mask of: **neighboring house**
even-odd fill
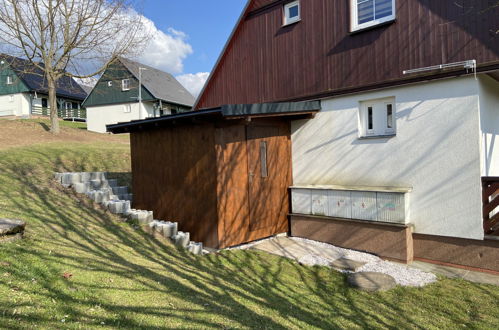
[[[119,58],[109,66],[97,83],[83,104],[88,112],[87,126],[88,130],[102,133],[106,132],[106,125],[121,122],[160,116],[190,110],[194,102],[194,97],[170,74],[148,66],[123,58]],[[139,80],[141,80],[141,95],[139,95]],[[140,107],[139,97],[143,99]]]
[[[406,262],[417,259],[499,271],[499,216],[497,212],[499,181],[499,37],[498,9],[478,0],[464,2],[409,0],[348,1],[310,0],[292,1],[250,0],[244,11],[194,107],[198,112],[109,126],[111,133],[131,132],[134,197],[142,207],[170,216],[190,231],[197,230],[201,236],[211,228],[216,232],[205,236],[220,247],[258,238],[281,230],[282,208],[289,214],[289,233]],[[299,101],[320,101],[320,106],[305,105]],[[185,180],[166,180],[174,174],[183,176]],[[218,227],[204,218],[215,218],[217,213]],[[293,177],[283,179],[288,167]],[[168,211],[167,208],[183,208],[182,212]],[[254,222],[267,215],[267,223]],[[269,226],[274,230],[258,231]]]
[[[40,116],[48,116],[50,113],[48,98],[48,90],[47,83],[43,71],[38,68],[33,66],[30,62],[24,59],[2,54],[0,56],[0,116],[9,116],[28,117],[33,115]],[[85,112],[81,105],[87,94],[76,81],[69,77],[62,77],[57,83],[57,94],[58,116],[62,118],[66,118],[85,119]]]

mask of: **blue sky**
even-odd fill
[[[186,40],[193,48],[193,54],[187,57],[184,62],[184,72],[191,73],[206,71],[210,71],[216,60],[239,16],[246,2],[245,0],[145,0],[144,15],[155,23],[157,28],[165,32],[171,27],[178,31],[184,32],[188,36]]]
[[[192,93],[196,94],[214,65],[241,12],[246,4],[246,0],[144,0],[142,11],[143,15],[152,21],[158,31],[154,42],[149,51],[138,59],[144,63],[172,73],[178,77],[179,81],[185,85]]]

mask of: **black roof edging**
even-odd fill
[[[253,116],[283,116],[307,112],[313,113],[321,110],[321,105],[320,101],[305,101],[301,102],[268,103],[256,104],[246,104],[224,105],[218,108],[207,109],[191,111],[187,112],[159,117],[137,120],[108,125],[106,125],[106,131],[117,134],[130,132],[139,129],[158,126],[158,124],[180,119],[183,119],[209,115],[218,115],[222,118]]]

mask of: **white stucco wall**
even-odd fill
[[[414,224],[417,233],[477,239],[483,239],[481,211],[479,115],[479,82],[472,77],[466,77],[437,81],[330,99],[322,101],[322,110],[314,119],[292,122],[293,171],[294,184],[328,184],[413,187],[410,197],[410,222]],[[360,101],[395,96],[396,110],[396,136],[391,138],[358,139],[358,111]]]
[[[499,176],[499,82],[486,75],[482,75],[480,78],[480,117],[481,137],[482,145],[481,154],[482,176]]]
[[[118,104],[85,108],[87,111],[87,130],[102,133],[106,133],[106,125],[121,122],[127,122],[133,120],[143,119],[154,116],[153,104],[150,102],[144,102],[143,105],[142,115],[139,114],[139,103],[131,103],[131,112],[127,113],[124,112],[124,104]]]
[[[15,94],[7,95],[0,95],[0,116],[29,116],[30,113],[29,96],[28,94],[20,93]],[[13,99],[11,102],[11,95],[13,95]]]

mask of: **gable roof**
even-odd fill
[[[35,66],[28,60],[4,54],[0,54],[0,58],[5,61],[21,80],[23,81],[30,91],[41,93],[48,93],[48,87],[44,72],[39,68]],[[56,91],[57,96],[61,97],[65,97],[78,100],[83,100],[86,98],[87,94],[73,78],[65,76],[57,80]]]
[[[130,72],[135,78],[139,79],[139,68],[146,68],[142,72],[142,86],[148,90],[156,99],[191,107],[194,103],[195,99],[171,74],[137,62],[124,58],[120,57],[119,60]]]
[[[254,4],[252,7],[252,0],[248,0],[240,15],[223,48],[215,64],[198,96],[195,101],[194,106],[193,104],[193,109],[197,110],[198,104],[206,90],[208,86],[211,82],[216,72],[219,68],[220,64],[237,33],[242,24],[243,19],[250,10],[254,8]]]

